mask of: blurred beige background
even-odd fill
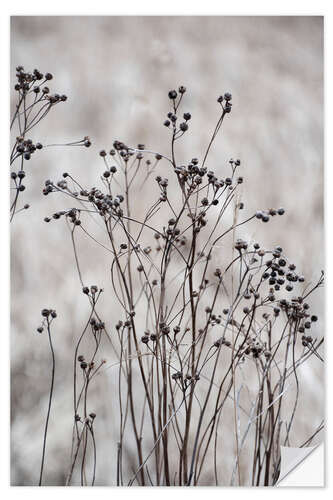
[[[47,338],[36,333],[42,307],[55,307],[59,316],[55,325],[55,347],[57,355],[56,389],[47,448],[46,484],[63,484],[69,462],[72,400],[71,379],[73,343],[87,317],[86,302],[80,293],[80,283],[73,271],[74,262],[69,235],[63,223],[45,224],[43,218],[62,208],[62,200],[56,196],[43,197],[41,191],[46,178],[58,180],[65,170],[92,186],[103,169],[98,153],[101,148],[110,148],[114,139],[119,139],[132,146],[141,143],[156,151],[169,154],[168,134],[163,124],[168,109],[167,91],[184,84],[187,88],[184,105],[192,114],[191,126],[179,149],[180,164],[201,155],[208,142],[218,117],[217,96],[227,91],[233,94],[233,107],[214,146],[207,166],[222,173],[230,157],[241,159],[245,182],[243,190],[246,214],[258,209],[283,206],[287,214],[266,225],[253,225],[241,235],[245,238],[257,239],[267,248],[279,243],[310,281],[316,279],[324,265],[323,224],[323,19],[318,17],[14,17],[11,22],[11,60],[12,90],[17,65],[21,64],[27,69],[54,73],[51,89],[68,95],[68,101],[56,107],[33,132],[32,138],[44,144],[70,142],[89,134],[94,145],[89,149],[72,148],[43,149],[28,165],[26,187],[22,200],[31,204],[30,210],[17,215],[12,226],[11,271],[12,467],[12,485],[36,485],[42,444],[41,430],[45,419],[50,371]],[[298,445],[322,419],[324,399],[321,368],[317,362],[305,376],[310,388],[301,405]],[[114,452],[109,443],[116,438],[101,405],[99,433],[99,473],[96,484],[113,484]],[[102,251],[88,247],[82,254],[86,282],[108,287],[108,277],[102,262]],[[97,385],[94,394],[97,408],[100,400],[111,396],[114,382],[110,370],[106,384]],[[320,318],[316,326],[319,335],[323,330],[323,293],[318,293],[312,302]],[[114,312],[107,310],[106,322],[112,325]],[[141,199],[149,195],[149,187],[144,186]]]

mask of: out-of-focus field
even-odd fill
[[[279,244],[310,281],[316,279],[324,265],[323,224],[323,20],[317,17],[13,17],[11,34],[11,52],[12,90],[17,65],[53,73],[52,90],[67,94],[69,101],[58,105],[32,133],[32,138],[45,144],[70,142],[89,134],[93,143],[91,148],[45,148],[34,156],[27,168],[27,188],[21,198],[32,206],[15,217],[11,230],[11,337],[12,485],[35,485],[38,477],[50,376],[50,358],[46,336],[37,334],[36,328],[40,323],[40,310],[45,307],[55,308],[59,316],[54,324],[54,339],[57,361],[56,386],[48,438],[45,484],[59,485],[64,483],[70,451],[72,416],[72,365],[74,345],[89,313],[78,279],[68,230],[62,221],[45,224],[43,218],[62,208],[63,200],[56,195],[44,197],[41,193],[45,179],[59,180],[63,172],[69,172],[88,186],[96,185],[104,166],[97,152],[111,147],[114,139],[119,139],[132,146],[142,142],[149,148],[169,155],[169,135],[163,124],[169,105],[167,91],[184,84],[188,90],[184,98],[184,107],[193,114],[189,133],[185,135],[179,150],[180,163],[202,156],[218,117],[217,96],[229,90],[233,96],[233,107],[214,146],[207,166],[226,177],[229,157],[240,158],[242,162],[244,213],[251,215],[255,210],[283,206],[286,210],[285,217],[276,217],[268,224],[253,224],[239,234],[250,241],[257,240],[266,248]],[[112,399],[116,382],[110,368],[92,390],[98,416],[98,485],[114,484],[117,431],[104,404],[117,405]],[[300,444],[322,420],[324,401],[323,370],[316,359],[303,374],[306,390],[302,396],[292,446]],[[109,288],[109,266],[102,250],[87,244],[80,253],[86,282]],[[315,331],[320,336],[324,327],[323,293],[319,292],[311,301],[319,316]],[[116,303],[102,303],[106,324],[111,328],[117,314]],[[138,196],[137,213],[141,213],[152,194],[150,185],[144,185]]]

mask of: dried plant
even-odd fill
[[[19,134],[15,138],[11,149],[10,160],[12,187],[13,192],[10,209],[11,217],[11,222],[15,214],[29,208],[29,204],[24,204],[23,208],[19,209],[17,207],[19,195],[27,188],[23,183],[26,173],[24,167],[27,161],[30,161],[33,155],[43,148],[43,144],[39,142],[34,143],[28,134],[45,118],[52,108],[61,102],[67,101],[67,96],[64,94],[60,95],[57,93],[51,95],[50,88],[45,84],[53,79],[53,75],[48,72],[44,74],[37,69],[30,73],[25,71],[23,66],[16,66],[16,76],[17,82],[14,87],[17,97],[13,115],[10,126],[10,130]],[[90,141],[87,136],[82,140],[65,145],[72,146],[90,146]],[[54,144],[45,147],[57,146]],[[17,169],[13,168],[17,165]]]
[[[79,471],[80,485],[93,485],[98,474],[98,449],[94,431],[98,418],[89,406],[89,390],[97,375],[106,368],[104,340],[110,344],[117,359],[110,367],[117,372],[117,388],[110,403],[116,418],[108,424],[119,428],[115,457],[118,472],[111,482],[116,485],[174,485],[181,486],[200,485],[204,472],[210,470],[215,485],[274,485],[278,479],[280,467],[280,445],[289,445],[296,417],[301,381],[299,368],[314,355],[322,362],[320,348],[324,340],[309,332],[317,318],[310,310],[307,298],[323,284],[323,271],[315,284],[310,284],[287,258],[279,245],[268,251],[256,242],[246,241],[239,235],[245,225],[271,223],[285,212],[283,208],[268,208],[244,217],[244,204],[239,194],[241,161],[231,159],[224,169],[228,173],[222,178],[206,166],[213,143],[232,106],[232,96],[228,92],[218,98],[219,117],[208,145],[200,158],[193,158],[183,166],[177,158],[177,141],[189,133],[191,113],[181,111],[186,88],[169,91],[170,111],[164,124],[170,134],[170,155],[146,149],[143,143],[134,148],[116,140],[109,152],[99,152],[105,169],[100,177],[100,187],[90,187],[66,172],[58,182],[47,180],[43,192],[65,196],[72,200],[74,206],[45,217],[44,221],[64,220],[69,228],[78,275],[89,304],[89,316],[73,350],[73,432],[70,464],[66,485],[72,484],[74,472]],[[80,263],[80,245],[77,238],[82,235],[105,249],[105,271],[109,272],[114,294],[106,298],[99,286],[87,284]],[[137,202],[141,190],[149,182],[155,201],[146,207],[143,217],[137,216]],[[98,304],[106,300],[114,313],[119,307],[119,318],[108,330],[105,325],[107,319],[98,312]],[[227,448],[219,431],[226,417],[232,422],[230,430],[234,443]],[[226,475],[220,464],[222,455],[233,460],[231,477]],[[245,459],[250,473],[244,477],[241,465],[246,444],[248,450]],[[134,438],[136,453],[135,461],[126,458]],[[99,238],[90,229],[95,222],[99,227]],[[92,457],[92,470],[87,464],[87,456]]]
[[[55,310],[43,309],[41,313],[43,320],[42,325],[37,328],[38,333],[43,333],[45,326],[48,333],[48,338],[52,361],[51,380],[47,413],[44,432],[43,445],[40,473],[39,486],[43,485],[42,484],[43,474],[45,458],[46,446],[47,435],[51,409],[53,395],[55,375],[55,356],[51,333],[51,325],[53,321],[57,316],[56,312]]]

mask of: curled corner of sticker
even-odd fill
[[[325,487],[324,470],[324,444],[322,443],[317,446],[300,448],[287,447],[281,446],[281,469],[279,478],[275,486],[286,487]]]

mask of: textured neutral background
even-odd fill
[[[46,337],[36,335],[41,309],[46,306],[54,307],[59,315],[56,325],[57,383],[48,442],[48,464],[45,480],[47,484],[62,484],[67,470],[71,427],[71,375],[73,343],[87,316],[85,299],[80,294],[80,284],[73,270],[74,263],[69,235],[63,224],[45,224],[42,217],[62,208],[60,197],[42,197],[41,192],[45,178],[59,179],[63,171],[69,171],[92,186],[103,169],[97,151],[110,147],[114,139],[120,139],[132,146],[140,142],[157,151],[168,153],[167,130],[162,126],[168,107],[167,91],[181,84],[187,86],[185,105],[192,114],[191,131],[184,139],[180,151],[184,161],[202,154],[218,117],[217,96],[229,90],[233,96],[233,108],[213,149],[208,166],[222,173],[230,156],[241,159],[245,181],[243,193],[248,213],[260,208],[284,206],[287,214],[270,225],[254,225],[241,237],[256,238],[268,247],[279,243],[309,279],[316,279],[324,264],[323,235],[323,21],[317,17],[13,17],[11,33],[11,74],[14,79],[17,64],[54,73],[51,89],[68,95],[69,101],[56,107],[31,137],[46,143],[70,142],[89,134],[94,144],[91,149],[70,148],[44,149],[29,165],[24,201],[31,203],[31,209],[18,215],[12,227],[11,275],[12,463],[12,485],[36,485],[42,441],[41,432],[44,421],[48,394],[49,362]],[[324,400],[322,378],[319,363],[314,363],[306,375],[308,392],[304,397],[295,438],[295,447],[322,419]],[[109,421],[102,410],[99,439],[100,471],[97,484],[111,484],[115,452],[109,449],[109,438],[114,439]],[[85,280],[107,286],[107,276],[98,250],[85,249]],[[312,300],[321,320],[317,323],[318,335],[323,329],[323,294],[319,294]],[[112,392],[112,380],[95,388],[96,404]],[[112,324],[112,310],[107,320]]]

